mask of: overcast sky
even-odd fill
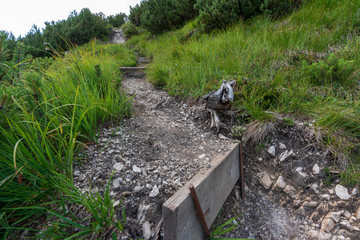
[[[45,27],[44,22],[46,21],[50,22],[59,20],[66,19],[73,10],[79,11],[84,8],[89,8],[93,14],[101,12],[107,16],[116,14],[122,12],[129,14],[129,6],[134,6],[142,0],[56,0],[58,1],[50,0],[1,0],[0,21],[0,30],[11,31],[16,38],[20,35],[25,36],[32,26],[34,24],[41,28]]]

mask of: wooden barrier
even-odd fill
[[[121,67],[120,70],[126,77],[144,77],[146,76],[146,72],[145,74],[146,67]]]
[[[162,211],[164,230],[164,240],[204,240],[204,235],[202,227],[196,215],[196,211],[189,190],[190,184],[193,184],[199,199],[203,212],[206,213],[205,218],[207,224],[210,228],[218,213],[240,176],[240,153],[239,144],[232,144],[229,151],[217,156],[211,163],[211,167],[203,169],[197,174],[170,198],[163,204]]]

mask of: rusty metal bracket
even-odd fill
[[[244,174],[243,159],[243,155],[242,142],[241,140],[239,144],[240,162],[240,176],[241,192],[241,197],[244,201],[245,197],[245,187]]]
[[[205,215],[209,212],[207,211],[204,213],[203,213],[198,197],[195,189],[193,184],[190,184],[189,187],[190,191],[193,201],[195,207],[197,212],[197,216],[203,229],[205,235],[208,239],[210,236],[210,232],[205,219]]]

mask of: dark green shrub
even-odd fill
[[[352,84],[355,76],[356,67],[353,61],[349,61],[339,57],[332,53],[325,60],[321,60],[317,62],[311,63],[310,64],[304,60],[301,66],[301,71],[305,79],[309,79],[310,83],[318,86],[327,84],[331,84],[335,87],[344,86],[348,86]]]
[[[126,37],[128,38],[135,35],[138,35],[139,32],[137,27],[132,23],[130,22],[126,22],[128,23],[123,24],[122,27],[123,32],[125,36]]]
[[[46,27],[43,32],[43,37],[47,45],[49,50],[67,50],[74,44],[78,45],[82,45],[88,42],[92,39],[95,38],[103,40],[106,40],[109,33],[109,28],[111,27],[103,14],[93,14],[88,8],[84,8],[78,14],[75,10],[70,14],[67,20],[63,20],[56,22],[52,21],[51,23],[45,22]]]
[[[134,25],[143,27],[144,28],[152,33],[161,33],[168,30],[175,29],[180,27],[188,20],[196,16],[197,11],[194,7],[196,0],[143,0],[140,4],[130,9],[129,19]]]
[[[42,57],[49,56],[49,52],[45,51],[44,41],[43,36],[40,29],[35,25],[33,25],[31,29],[22,40],[25,46],[25,52],[26,54],[30,54],[34,57]]]
[[[208,31],[214,29],[221,29],[226,27],[231,24],[235,23],[242,18],[246,19],[257,15],[263,13],[275,18],[283,16],[294,8],[300,5],[304,0],[237,0],[197,0],[195,6],[196,9],[199,10],[199,20],[200,26],[203,30]]]
[[[124,13],[120,13],[118,14],[109,16],[107,19],[108,22],[115,28],[122,26],[126,21],[127,19],[127,15]]]
[[[130,6],[130,8],[129,21],[135,25],[136,26],[140,26],[141,24],[141,16],[143,11],[143,7],[140,6],[142,5],[136,4],[135,8]]]

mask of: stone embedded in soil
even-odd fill
[[[153,198],[157,196],[159,194],[159,190],[156,184],[151,191],[149,195],[149,197],[153,197]]]
[[[201,155],[197,158],[202,159],[206,157],[206,154],[203,154]]]
[[[312,173],[315,175],[318,175],[320,172],[320,166],[319,168],[318,164],[315,164],[312,169]]]
[[[340,219],[341,215],[345,212],[343,210],[341,211],[335,212],[331,212],[326,215],[325,218],[329,218],[333,220],[333,221],[337,223]]]
[[[293,196],[296,190],[293,186],[289,185],[286,185],[283,191],[287,194]]]
[[[330,218],[326,218],[322,221],[321,225],[321,229],[319,229],[323,232],[325,232],[330,233],[332,229],[334,229],[336,225],[334,221]]]
[[[270,176],[267,174],[266,174],[260,179],[260,183],[265,189],[269,189],[272,184],[272,182]]]
[[[275,156],[276,153],[275,146],[270,146],[267,151],[270,155]]]
[[[135,165],[133,165],[132,168],[133,172],[137,173],[141,173],[141,169]]]
[[[304,172],[302,167],[297,167],[295,170],[293,175],[291,179],[293,180],[293,182],[300,186],[305,186],[306,184],[306,182],[309,176],[306,172]]]
[[[357,188],[353,188],[351,192],[351,195],[355,195],[353,196],[357,195],[358,191]]]
[[[336,195],[341,199],[343,200],[347,200],[351,197],[348,193],[348,190],[343,186],[339,184],[337,186],[336,184],[335,191]]]
[[[107,138],[103,138],[99,140],[99,142],[104,143],[108,142],[110,140]]]
[[[138,223],[141,224],[144,222],[147,214],[147,212],[150,208],[150,206],[148,205],[140,204],[138,209],[137,218]]]
[[[279,148],[282,149],[286,149],[286,145],[280,142],[279,143]]]
[[[133,191],[136,193],[141,191],[143,188],[142,186],[136,186]]]
[[[323,194],[321,197],[322,200],[326,200],[329,201],[330,199],[330,195],[328,194]]]
[[[284,152],[280,154],[279,159],[280,162],[283,162],[284,161],[293,155],[294,155],[294,154],[293,150],[288,150],[284,151]]]
[[[318,239],[319,231],[315,230],[310,230],[309,232],[308,230],[307,237],[308,239],[311,240],[316,240]]]
[[[173,187],[176,189],[178,189],[182,187],[183,186],[181,182],[180,178],[179,178],[175,180],[173,184]]]
[[[113,187],[114,189],[118,189],[120,187],[120,183],[118,179],[114,179],[113,182]]]
[[[118,200],[113,203],[113,207],[115,207],[119,205],[120,204],[120,200]]]
[[[278,190],[280,191],[284,189],[286,185],[286,183],[283,178],[282,176],[279,176],[274,186],[274,190]]]
[[[293,213],[295,214],[303,216],[306,216],[306,211],[304,207],[302,206],[301,206]]]
[[[360,221],[360,206],[359,206],[356,211],[355,214],[355,218]]]
[[[124,167],[124,165],[120,163],[115,163],[113,167],[116,171],[121,171]]]
[[[151,226],[149,222],[147,220],[142,226],[143,236],[145,240],[147,240],[151,238]]]

